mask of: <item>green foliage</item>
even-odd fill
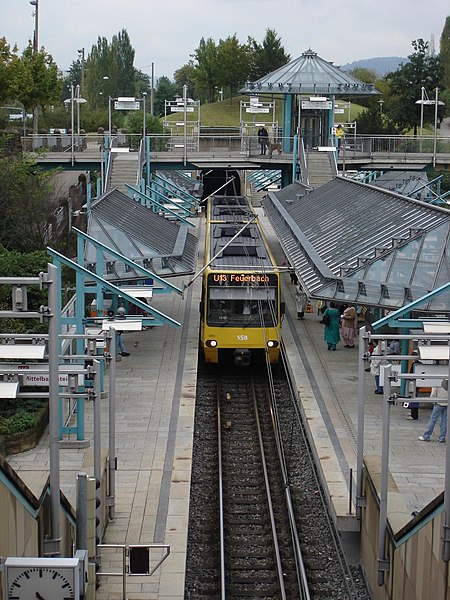
[[[382,114],[377,104],[372,106],[362,111],[355,119],[357,126],[357,130],[358,134],[385,134],[396,135],[400,133],[395,124],[389,119],[385,113]]]
[[[214,87],[219,84],[219,69],[217,57],[218,49],[214,40],[211,37],[206,40],[202,38],[197,49],[194,52],[193,57],[196,61],[194,76],[195,85],[201,99],[205,99],[211,103],[214,99]]]
[[[31,428],[35,425],[36,421],[35,416],[25,412],[19,411],[16,414],[8,418],[0,417],[0,434],[12,434],[21,432]]]
[[[104,108],[108,109],[108,97],[115,98],[120,96],[133,97],[136,89],[136,70],[133,65],[135,53],[126,30],[122,29],[118,34],[114,35],[110,44],[105,37],[99,37],[96,44],[92,48],[86,60],[85,71],[85,86],[84,95],[91,109]]]
[[[29,252],[38,249],[44,249],[48,242],[48,224],[55,211],[57,201],[49,183],[50,172],[39,171],[30,157],[13,156],[4,153],[0,157],[0,197],[5,200],[0,204],[0,244],[10,251]]]
[[[174,79],[175,83],[178,87],[178,89],[182,90],[184,85],[188,86],[187,87],[187,96],[193,98],[197,98],[201,96],[198,94],[196,88],[195,71],[195,67],[192,61],[190,61],[175,71],[174,75]]]
[[[125,125],[128,132],[132,134],[138,134],[142,135],[143,131],[143,111],[130,111],[126,119]],[[163,133],[163,125],[160,119],[157,117],[147,113],[146,116],[146,134],[157,133]]]
[[[39,106],[44,107],[48,105],[56,104],[59,100],[61,91],[61,81],[58,76],[58,68],[51,55],[47,54],[44,49],[38,52],[34,52],[30,43],[29,46],[25,49],[21,58],[14,62],[12,69],[11,88],[11,93],[16,101],[17,99],[25,108],[28,111]]]
[[[349,74],[355,78],[365,83],[370,83],[375,84],[378,76],[375,70],[361,67],[357,67],[349,71]]]
[[[165,115],[165,101],[171,101],[175,100],[176,96],[180,96],[182,93],[182,89],[176,83],[172,83],[167,77],[163,76],[159,78],[158,85],[156,92],[154,95],[154,115],[161,116]]]
[[[224,40],[220,40],[217,50],[218,84],[224,87],[228,87],[230,100],[231,104],[236,91],[247,81],[249,69],[249,58],[247,46],[240,44],[236,36],[236,34]]]
[[[37,277],[39,273],[47,270],[48,256],[45,251],[37,251],[26,254],[22,254],[17,252],[9,252],[0,246],[0,273],[5,277]],[[32,332],[37,333],[46,331],[46,325],[38,324],[36,320],[30,319],[5,318],[1,320],[1,329],[3,333],[28,333]],[[39,289],[38,285],[29,285],[27,289],[28,310],[33,311],[38,311],[40,306],[47,304],[47,291]],[[11,285],[0,285],[0,310],[11,310],[12,306],[11,291]]]
[[[420,106],[415,103],[421,99],[422,86],[430,94],[434,88],[439,86],[442,79],[442,69],[439,57],[428,55],[428,44],[421,39],[412,42],[415,52],[408,57],[409,61],[394,72],[387,74],[386,78],[390,88],[390,96],[387,102],[386,109],[388,110],[390,119],[402,130],[414,129],[415,136],[420,123],[420,117],[421,113]],[[431,111],[427,111],[428,106],[423,108],[424,123],[431,121]]]
[[[275,30],[267,28],[265,36],[261,45],[253,38],[249,37],[247,43],[249,54],[249,78],[252,82],[256,80],[288,63],[290,59],[290,55],[286,53],[280,39],[277,35]]]
[[[448,89],[450,89],[450,16],[447,16],[443,30],[440,39],[440,58],[442,66],[443,72],[443,85]]]

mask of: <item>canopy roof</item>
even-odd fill
[[[298,58],[294,60],[254,82],[248,82],[246,86],[239,91],[244,94],[256,94],[260,93],[277,94],[294,94],[334,96],[339,97],[379,95],[379,92],[375,90],[373,84],[367,84],[342,71],[337,67],[319,57],[316,52],[309,49]]]
[[[88,223],[87,234],[111,249],[160,276],[165,277],[195,272],[197,254],[197,238],[188,231],[188,226],[177,224],[166,219],[118,190],[114,189],[93,203]],[[101,276],[110,281],[141,279],[142,274],[105,252],[103,256],[105,271]],[[96,251],[92,244],[86,244],[85,261],[88,268],[95,271],[97,258]]]
[[[267,196],[262,203],[290,262],[309,296],[323,299],[396,309],[422,297],[449,281],[450,265],[450,211],[396,193],[341,177],[336,178],[305,195],[305,187],[295,183]],[[423,310],[450,310],[450,290],[430,300]]]

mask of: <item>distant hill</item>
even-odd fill
[[[379,57],[377,58],[373,58],[360,60],[340,66],[341,70],[348,72],[356,68],[365,68],[373,70],[381,77],[382,77],[389,72],[397,70],[401,63],[405,64],[409,59],[402,57]]]

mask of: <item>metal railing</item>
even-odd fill
[[[368,159],[379,158],[397,160],[435,161],[437,159],[450,164],[450,137],[436,136],[378,136],[357,135],[345,138],[339,158],[343,159],[344,151],[346,159]],[[151,154],[167,153],[175,156],[189,154],[207,154],[212,157],[225,157],[239,154],[248,157],[258,156],[261,151],[257,136],[247,135],[236,128],[236,131],[214,129],[214,133],[204,133],[182,137],[170,134],[149,134]],[[99,134],[85,134],[77,136],[53,133],[21,138],[22,150],[30,152],[35,152],[49,158],[56,153],[75,154],[76,160],[80,161],[82,153],[91,159],[100,155]],[[137,134],[117,133],[113,138],[118,147],[128,148],[132,151],[138,151],[142,136]],[[273,157],[283,154],[291,155],[294,149],[294,137],[281,137],[276,140],[277,144],[272,147]],[[270,145],[265,155],[270,156]],[[104,147],[108,148],[107,138]]]

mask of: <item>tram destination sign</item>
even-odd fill
[[[208,274],[208,284],[211,286],[237,286],[241,287],[246,286],[276,286],[278,281],[277,274],[271,273],[229,273],[218,272]]]

